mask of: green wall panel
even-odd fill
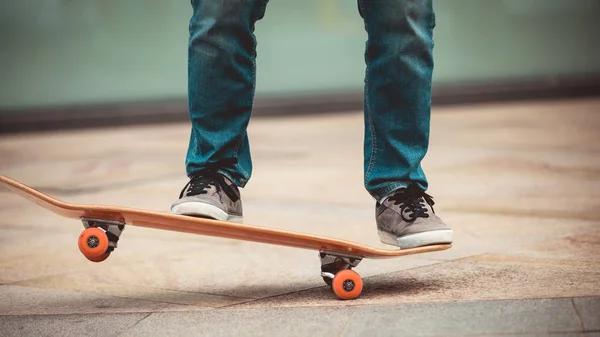
[[[141,0],[22,0],[0,2],[0,109],[22,107],[111,102],[182,97],[186,96],[188,26],[191,9],[189,1]],[[437,16],[434,83],[459,83],[477,81],[515,80],[542,77],[595,74],[600,73],[600,0],[439,0],[434,3]],[[354,0],[270,0],[265,18],[257,24],[258,50],[257,95],[292,95],[296,93],[360,90],[363,84],[365,31]]]

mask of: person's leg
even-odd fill
[[[399,187],[405,187],[414,182],[424,189],[429,186],[420,164],[428,149],[429,133],[431,87],[433,64],[432,52],[433,46],[432,32],[435,20],[431,2],[426,0],[399,0],[379,1],[359,0],[360,12],[364,19],[368,37],[365,54],[365,61],[367,65],[365,77],[365,160],[364,164],[366,188],[374,198],[379,199]]]
[[[256,39],[254,33],[255,22],[263,17],[268,0],[230,0],[224,1],[192,0],[193,13],[189,28],[190,33],[188,51],[188,83],[189,111],[192,127],[186,162],[186,171],[189,177],[210,165],[214,165],[240,187],[244,187],[250,177],[252,169],[248,138],[246,131],[252,109],[255,90],[255,73]],[[236,158],[238,163],[224,166],[219,165],[224,159]]]
[[[376,207],[378,227],[384,242],[407,248],[422,245],[451,241],[451,231],[433,214],[431,198],[423,192],[428,188],[428,183],[420,163],[427,152],[429,141],[431,92],[433,65],[433,29],[435,25],[435,17],[431,0],[398,0],[380,1],[358,0],[359,11],[364,20],[368,38],[365,53],[366,70],[365,79],[365,134],[364,161],[365,187],[377,201]]]
[[[255,22],[263,18],[268,0],[229,0],[225,1],[191,0],[193,12],[189,27],[188,64],[188,88],[189,112],[191,123],[191,134],[185,163],[186,171],[190,181],[183,190],[178,201],[172,207],[173,213],[210,217],[225,220],[241,221],[241,204],[237,187],[244,187],[250,178],[252,170],[252,164],[247,129],[254,101],[256,64],[256,39],[254,33]]]

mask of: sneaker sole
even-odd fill
[[[402,249],[414,248],[424,246],[438,244],[449,244],[453,242],[453,230],[439,230],[413,234],[401,237],[396,237],[395,235],[379,230],[378,232],[381,242],[387,244],[396,246]]]
[[[196,202],[190,202],[186,203],[182,203],[172,207],[171,212],[172,213],[180,215],[192,216],[210,218],[216,220],[232,222],[239,223],[243,223],[243,216],[233,215],[229,214],[221,209],[213,205]]]

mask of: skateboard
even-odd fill
[[[78,246],[82,254],[91,262],[103,262],[116,248],[120,237],[126,226],[135,226],[203,235],[313,250],[318,252],[321,263],[321,277],[339,299],[346,300],[358,298],[363,289],[363,280],[353,269],[365,258],[382,259],[443,250],[451,248],[451,244],[434,245],[408,249],[396,249],[390,250],[374,248],[353,242],[327,237],[252,225],[227,222],[212,219],[180,215],[162,212],[114,206],[77,204],[63,202],[7,177],[0,175],[0,184],[11,191],[62,217],[80,220],[84,228],[78,239]]]

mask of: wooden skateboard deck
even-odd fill
[[[9,190],[56,214],[67,218],[83,220],[87,231],[91,227],[102,227],[106,232],[111,225],[114,227],[128,225],[233,239],[278,245],[319,251],[322,259],[326,256],[337,258],[338,264],[341,259],[351,259],[351,264],[364,258],[381,259],[443,250],[451,248],[451,244],[436,245],[407,249],[379,249],[348,241],[327,237],[289,231],[246,224],[241,224],[154,211],[114,206],[75,204],[64,202],[51,197],[21,183],[4,176],[0,176],[0,184]],[[350,269],[356,265],[347,265],[343,269]],[[105,226],[93,226],[94,222]],[[88,259],[93,260],[82,250]],[[80,235],[80,250],[82,240]],[[107,256],[94,262],[99,262]]]

